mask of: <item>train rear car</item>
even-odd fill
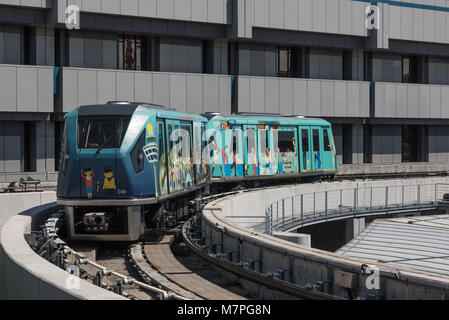
[[[60,167],[58,179],[58,203],[66,207],[66,218],[69,237],[73,240],[129,241],[138,239],[150,224],[166,223],[170,218],[173,223],[187,215],[187,202],[192,193],[199,190],[210,179],[208,166],[193,161],[193,154],[200,154],[204,143],[201,138],[208,120],[198,115],[175,112],[158,106],[142,103],[125,103],[113,102],[102,105],[81,106],[66,115]],[[187,138],[182,139],[180,132]]]
[[[213,152],[213,160],[211,166],[212,176],[216,178],[233,179],[231,178],[258,176],[284,178],[318,175],[323,176],[332,176],[337,169],[336,153],[331,124],[325,120],[308,118],[297,116],[284,117],[280,115],[258,114],[246,113],[229,116],[222,116],[218,114],[211,115],[207,126],[209,138]]]

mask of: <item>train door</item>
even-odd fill
[[[311,126],[312,136],[312,170],[322,170],[323,166],[323,154],[322,149],[323,151],[322,142],[322,130],[321,128],[316,126]]]
[[[167,164],[168,166],[167,159],[168,159],[166,149],[167,151],[166,144],[166,140],[165,135],[164,124],[163,120],[157,120],[157,126],[158,148],[158,152],[159,156],[158,163],[158,168],[159,186],[160,194],[163,195],[168,193],[168,175]]]
[[[329,127],[322,127],[323,147],[322,146],[323,154],[322,158],[323,164],[322,169],[324,169],[329,170],[334,169],[334,164],[333,145],[331,140],[332,136],[332,135]]]
[[[278,173],[289,173],[298,172],[298,167],[297,136],[297,132],[296,127],[288,126],[279,126],[277,133],[277,147],[275,151],[275,157],[278,162]],[[272,131],[273,135],[275,131]]]
[[[249,176],[254,175],[259,175],[259,164],[257,148],[258,144],[257,139],[257,125],[245,125],[243,134],[244,142],[244,161],[245,175]]]
[[[261,175],[271,175],[277,173],[277,162],[275,156],[273,152],[272,141],[272,134],[270,130],[270,126],[268,125],[260,124],[257,136],[258,136],[258,142],[257,147],[258,145],[259,163],[260,163],[259,168]]]
[[[179,127],[179,122],[172,120],[166,120],[166,132],[167,134],[166,139],[168,148],[167,151],[168,176],[168,180],[169,192],[173,192],[182,189],[181,177],[180,162],[180,148],[178,144],[179,142],[178,134],[177,134]]]
[[[300,150],[299,155],[300,171],[308,171],[312,170],[312,158],[310,134],[310,128],[308,127],[300,127],[299,129],[301,140],[300,138],[299,145],[300,143],[299,148]]]
[[[182,179],[183,187],[186,189],[192,187],[194,184],[194,174],[192,158],[192,137],[193,139],[192,130],[192,122],[180,121],[180,127],[182,135],[179,140],[181,144],[181,157]]]
[[[227,159],[225,167],[225,172],[227,176],[244,176],[244,168],[243,145],[243,138],[242,125],[234,125],[231,129],[229,134],[226,134],[226,142],[225,147],[226,155]]]

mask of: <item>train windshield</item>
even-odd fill
[[[86,149],[111,148],[119,148],[122,142],[130,121],[130,117],[123,117],[117,118],[80,118],[78,122],[78,147]]]

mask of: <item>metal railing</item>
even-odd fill
[[[449,184],[441,183],[423,184],[385,186],[359,187],[311,192],[284,198],[272,203],[265,211],[265,222],[257,224],[253,228],[267,234],[272,234],[273,230],[285,230],[294,229],[303,225],[316,223],[317,221],[342,218],[349,216],[362,216],[400,212],[427,210],[436,209],[438,202],[443,200],[444,194],[449,193]]]

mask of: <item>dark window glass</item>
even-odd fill
[[[298,72],[297,68],[298,52],[297,48],[280,47],[278,50],[278,77],[296,77]]]
[[[313,132],[313,151],[316,152],[314,151],[319,151],[320,147],[319,146],[319,131],[318,129],[314,129]]]
[[[102,119],[96,119],[80,118],[78,124],[78,147],[87,149],[96,148],[119,148],[122,142],[130,120],[127,116],[122,118]]]
[[[309,136],[308,131],[307,129],[303,129],[301,130],[302,140],[302,152],[308,152],[309,150]]]
[[[158,125],[159,139],[158,143],[159,147],[159,160],[161,160],[162,156],[165,151],[164,149],[163,134],[163,125],[161,123]]]
[[[331,149],[329,137],[328,133],[328,129],[323,129],[323,139],[324,147],[324,151],[330,151]]]
[[[69,158],[69,150],[68,139],[66,129],[66,124],[64,124],[63,135],[63,139],[61,151],[61,155],[62,167],[63,174],[66,174],[67,170],[67,166]]]
[[[290,131],[279,131],[278,134],[278,145],[279,151],[283,153],[288,152],[293,152],[294,150],[294,132]]]
[[[286,48],[280,48],[279,51],[279,76],[283,76],[286,77],[288,76],[289,66],[289,50]]]
[[[144,168],[144,162],[145,164],[144,157],[144,153],[143,148],[145,144],[145,130],[140,136],[138,140],[132,150],[130,154],[130,155],[134,169],[136,173],[142,172]]]
[[[416,56],[403,56],[402,59],[402,82],[407,83],[417,83],[417,78],[418,60]]]
[[[121,36],[118,41],[118,56],[119,62],[118,60],[119,69],[128,70],[141,70],[142,54],[142,43],[140,37],[130,36]]]

